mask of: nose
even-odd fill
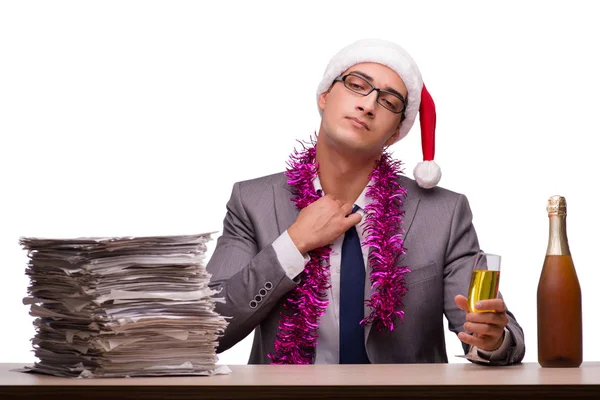
[[[373,117],[377,103],[376,103],[378,92],[373,90],[369,95],[363,96],[359,99],[357,104],[356,109],[370,117]]]

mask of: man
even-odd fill
[[[225,303],[216,305],[218,313],[232,317],[217,350],[224,351],[255,330],[250,363],[415,363],[447,362],[442,317],[447,316],[450,330],[458,334],[466,352],[472,345],[494,366],[520,362],[524,354],[523,332],[501,298],[482,301],[478,308],[496,312],[466,313],[468,288],[475,254],[480,251],[466,196],[435,187],[442,174],[433,160],[435,109],[415,63],[403,49],[391,42],[367,39],[349,45],[332,58],[318,87],[317,100],[322,119],[316,141],[293,155],[287,172],[234,184],[222,234],[207,268],[212,275],[211,287],[221,290]],[[407,134],[419,112],[425,161],[415,168],[416,182],[399,174],[398,165],[384,149]]]

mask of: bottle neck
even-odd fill
[[[549,215],[549,238],[547,251],[546,255],[570,255],[570,252],[567,238],[566,227],[566,215]]]

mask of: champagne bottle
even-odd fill
[[[578,367],[582,361],[582,317],[581,290],[569,248],[566,229],[566,201],[564,197],[558,196],[551,196],[548,201],[547,209],[549,220],[549,238],[547,251],[537,290],[537,298],[538,362],[543,367]]]

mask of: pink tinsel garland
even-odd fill
[[[404,284],[403,276],[406,272],[410,272],[409,268],[394,265],[399,256],[405,254],[401,226],[404,212],[402,198],[406,196],[406,190],[399,185],[400,162],[394,160],[385,151],[370,176],[370,185],[366,193],[373,201],[365,207],[365,246],[370,247],[369,262],[372,268],[370,278],[372,293],[371,298],[365,302],[372,310],[371,314],[361,321],[363,325],[373,323],[378,330],[386,329],[394,331],[396,317],[404,319],[402,298],[407,290]],[[301,283],[292,290],[285,303],[275,343],[275,353],[268,355],[274,364],[311,364],[318,337],[316,333],[320,318],[328,306],[327,290],[329,286],[329,260],[332,246],[325,246],[309,252],[310,259],[301,276]],[[294,151],[290,158],[290,167],[287,171],[288,183],[293,189],[294,200],[298,209],[302,209],[317,200],[319,196],[314,189],[313,181],[318,173],[318,165],[315,160],[316,156],[316,147],[313,142],[311,147],[304,147],[302,152]]]

